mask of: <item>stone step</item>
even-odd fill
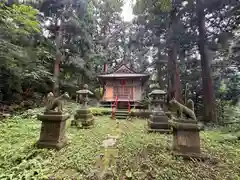
[[[121,111],[117,111],[116,113],[115,111],[115,115],[116,119],[127,119],[129,115],[129,113],[124,111],[125,112]]]
[[[115,116],[117,117],[121,117],[126,118],[129,116],[127,115],[120,115],[116,114]]]
[[[127,116],[115,116],[115,118],[121,120],[119,119],[123,120],[126,120],[127,118]]]
[[[127,113],[115,113],[116,116],[129,116],[129,114]]]
[[[122,109],[118,108],[117,111],[121,111],[128,112],[128,109]]]
[[[105,104],[100,104],[100,107],[107,108],[111,108],[111,105]]]
[[[127,119],[129,115],[129,114],[127,109],[117,109],[117,111],[115,113],[115,118],[118,119]]]
[[[130,114],[127,112],[120,112],[118,111],[114,113],[117,115],[124,115],[128,116]]]

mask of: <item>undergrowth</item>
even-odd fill
[[[98,116],[111,115],[112,110],[111,108],[95,107],[90,107],[90,109],[92,113],[94,116]],[[21,114],[22,119],[23,118],[36,117],[36,113],[37,114],[43,111],[44,109],[44,107],[39,108],[31,109],[27,110]],[[76,111],[80,106],[79,104],[73,103],[68,102],[65,109],[66,112],[71,114],[76,112]]]
[[[240,145],[239,141],[233,142],[221,142],[216,139],[217,137],[221,136],[221,132],[214,130],[203,132],[201,134],[202,152],[211,157],[207,162],[185,161],[180,158],[174,158],[171,154],[172,140],[172,136],[155,134],[146,134],[143,130],[145,125],[139,120],[131,125],[133,126],[128,125],[130,129],[121,140],[120,147],[120,164],[122,176],[126,175],[134,179],[141,179],[172,180],[188,180],[197,179],[201,180],[203,179],[236,180],[240,180]],[[218,163],[216,163],[216,158]]]
[[[224,112],[224,124],[222,127],[218,128],[222,133],[222,137],[221,140],[218,137],[219,141],[232,141],[240,140],[240,105],[235,105],[237,106],[226,106]]]
[[[100,144],[105,137],[107,132],[110,132],[111,128],[111,123],[106,120],[99,120],[94,129],[84,130],[73,128],[68,128],[68,132],[67,135],[69,139],[69,145],[61,150],[59,151],[52,150],[38,149],[34,145],[39,138],[40,128],[40,123],[35,119],[22,119],[16,118],[0,124],[0,141],[1,145],[0,150],[1,153],[0,158],[0,179],[29,179],[33,177],[37,179],[43,179],[49,177],[54,177],[59,179],[61,177],[76,177],[80,179],[84,179],[91,173],[93,164],[100,149]]]
[[[67,135],[69,139],[69,145],[59,151],[42,149],[37,149],[34,145],[39,138],[40,128],[40,122],[36,118],[24,119],[21,117],[15,117],[5,122],[0,123],[0,179],[13,179],[17,180],[26,179],[46,179],[51,177],[57,179],[83,179],[81,180],[94,179],[94,164],[100,151],[100,146],[107,134],[111,132],[115,122],[106,115],[101,117],[95,117],[96,123],[95,128],[84,130],[71,127],[67,129]],[[222,139],[222,133],[217,129],[208,130],[201,133],[202,152],[209,155],[217,159],[217,164],[211,160],[205,162],[189,161],[185,161],[180,158],[175,158],[171,155],[172,135],[162,135],[151,133],[149,134],[145,132],[145,120],[133,120],[132,122],[126,121],[120,121],[120,126],[123,134],[120,140],[119,149],[119,164],[118,172],[110,178],[116,180],[117,176],[127,179],[140,180],[150,179],[153,180],[176,180],[180,179],[185,180],[201,180],[205,179],[228,180],[240,180],[240,145],[239,141],[230,142],[226,141],[220,142],[219,139]]]

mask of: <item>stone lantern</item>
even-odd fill
[[[88,90],[88,86],[89,85],[85,84],[82,90],[80,90],[76,91],[77,97],[77,102],[81,104],[82,106],[82,108],[87,108],[87,104],[89,100],[88,97],[88,95],[93,95],[93,94],[92,92]]]
[[[148,121],[148,131],[150,132],[154,132],[167,133],[171,132],[170,126],[168,121],[168,117],[165,113],[163,109],[165,109],[166,97],[166,92],[162,90],[155,89],[148,95],[153,98],[152,99],[151,101],[151,105],[152,115],[151,113],[150,118]]]
[[[79,126],[81,123],[81,126],[86,127],[88,127],[94,124],[94,121],[93,116],[88,106],[89,98],[88,100],[88,95],[93,95],[93,93],[92,92],[88,90],[88,86],[89,85],[85,84],[83,89],[76,92],[77,94],[77,103],[78,101],[81,105],[80,109],[77,110],[73,120],[72,125],[74,125]]]
[[[166,106],[165,108],[166,98],[166,92],[162,90],[156,89],[154,90],[150,93],[149,94],[150,97],[152,97],[151,104],[151,109],[156,109],[156,110],[160,108],[165,110]]]

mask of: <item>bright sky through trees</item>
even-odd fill
[[[124,4],[123,8],[122,15],[124,21],[132,21],[132,20],[134,17],[132,9],[132,6],[135,1],[136,0],[124,0]]]

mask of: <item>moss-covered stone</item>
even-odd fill
[[[199,133],[201,129],[203,129],[201,124],[194,120],[180,119],[173,121],[170,123],[172,127],[173,131],[173,150],[175,155],[184,157],[185,158],[200,158],[202,159],[206,157],[202,155],[201,156],[200,143],[200,137]]]
[[[66,127],[66,121],[70,116],[67,114],[63,114],[59,112],[48,112],[50,113],[45,113],[42,115],[38,115],[38,119],[43,122],[42,123],[40,135],[40,139],[37,142],[37,147],[42,148],[49,148],[58,149],[58,150],[65,146],[67,143],[67,139],[65,135]]]
[[[84,128],[88,128],[94,125],[94,119],[90,109],[86,108],[85,109],[81,109],[77,110],[75,115],[74,116],[74,120],[72,121],[72,125],[75,126],[80,126]]]

